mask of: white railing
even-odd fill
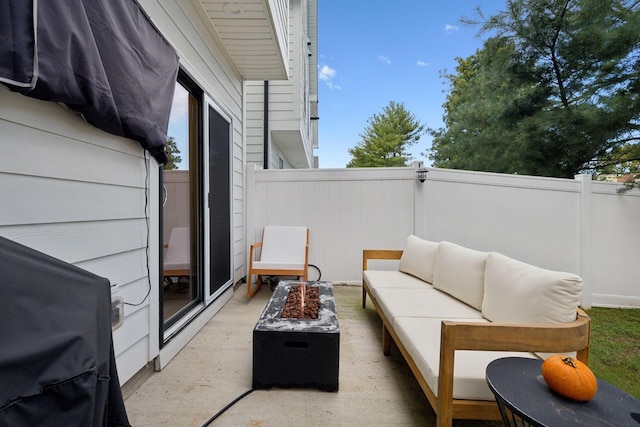
[[[247,166],[247,238],[249,244],[259,240],[263,225],[305,225],[310,227],[310,262],[322,270],[322,278],[339,283],[360,284],[362,248],[402,248],[409,233],[434,241],[448,240],[477,250],[501,252],[514,258],[549,269],[575,272],[585,279],[582,305],[640,307],[640,282],[635,264],[637,241],[640,236],[640,192],[617,194],[617,184],[590,181],[590,176],[581,175],[572,180],[439,169],[431,169],[425,182],[417,182],[414,168],[275,170],[256,170],[254,166]]]

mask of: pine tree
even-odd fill
[[[407,148],[417,143],[424,131],[424,126],[405,108],[404,104],[391,101],[384,109],[382,113],[375,114],[368,119],[364,132],[360,134],[361,140],[356,146],[348,150],[352,157],[347,166],[348,168],[363,167],[397,167],[408,166],[413,159]]]
[[[467,60],[474,65],[470,73],[460,74],[462,64],[459,60],[458,75],[448,76],[453,88],[445,105],[445,129],[430,130],[434,140],[430,157],[436,166],[571,178],[577,173],[591,169],[598,169],[611,159],[612,153],[635,153],[637,150],[619,150],[623,146],[640,144],[640,2],[627,0],[512,0],[507,2],[507,10],[488,18],[481,28],[494,34],[476,54]]]
[[[181,162],[180,151],[178,148],[174,137],[170,136],[167,141],[165,148],[166,153],[168,158],[167,162],[163,166],[163,170],[173,170],[178,169],[178,164]]]

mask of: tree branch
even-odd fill
[[[562,104],[565,108],[569,108],[569,104],[567,95],[563,80],[559,62],[556,54],[558,38],[559,38],[561,32],[562,22],[564,21],[569,4],[571,0],[566,0],[560,15],[558,29],[557,27],[550,47],[551,51],[551,58],[554,71],[560,94]]]

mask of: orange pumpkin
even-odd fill
[[[578,401],[586,401],[592,398],[596,394],[597,388],[597,384],[596,377],[586,364],[569,356],[561,355],[554,355],[546,359],[542,365],[542,374],[544,379],[551,390],[565,397]]]

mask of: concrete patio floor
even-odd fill
[[[398,350],[393,347],[391,356],[385,357],[381,350],[381,321],[369,302],[367,310],[361,308],[361,288],[357,286],[334,286],[341,333],[340,344],[339,392],[328,392],[311,389],[283,389],[257,390],[240,400],[210,425],[217,426],[435,426],[435,416],[427,400]],[[164,370],[153,374],[125,400],[130,423],[135,427],[154,426],[202,426],[215,414],[252,387],[252,331],[272,293],[267,285],[252,299],[248,300],[245,295],[246,289],[244,284],[236,290],[234,296]],[[500,426],[499,422],[464,421],[456,420],[454,426],[476,427]]]

